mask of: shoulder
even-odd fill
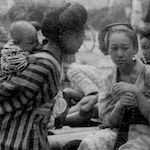
[[[38,69],[39,68],[40,70],[38,71],[46,72],[43,70],[54,71],[61,72],[61,68],[59,62],[57,60],[52,54],[45,50],[41,50],[43,51],[40,51],[32,55],[30,55],[31,58],[35,58],[36,60],[36,62],[30,65],[29,66],[29,67],[33,65],[34,65],[34,67]]]

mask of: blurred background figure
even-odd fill
[[[140,32],[140,36],[141,48],[142,56],[143,54],[142,58],[141,58],[144,63],[149,64],[150,64],[150,25],[146,25],[146,27],[142,28]]]

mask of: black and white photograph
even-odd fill
[[[150,0],[0,0],[0,150],[150,150]]]

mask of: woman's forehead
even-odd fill
[[[131,41],[129,36],[124,32],[115,32],[110,34],[110,39],[109,40],[117,39],[122,40],[127,39]]]
[[[133,44],[131,39],[125,34],[119,33],[121,34],[112,34],[110,37],[109,41],[109,45],[123,45],[121,46],[129,45]]]

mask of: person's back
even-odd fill
[[[80,42],[76,42],[74,46],[68,44],[68,39],[76,39],[77,31],[72,33],[68,32],[70,25],[66,30],[66,25],[62,22],[63,18],[61,18],[61,22],[64,26],[63,33],[51,32],[51,26],[49,26],[49,21],[52,21],[56,26],[52,29],[56,29],[58,23],[61,23],[56,19],[56,23],[52,18],[56,18],[57,12],[56,14],[46,15],[43,20],[41,29],[44,36],[48,37],[48,42],[42,50],[42,52],[34,55],[38,58],[35,64],[32,63],[28,65],[26,69],[19,74],[13,75],[9,81],[5,81],[1,87],[0,85],[0,95],[1,99],[0,116],[2,126],[0,126],[0,145],[2,150],[9,149],[18,149],[22,150],[29,149],[35,149],[48,150],[49,148],[47,137],[47,125],[50,118],[52,114],[52,110],[55,102],[54,99],[60,87],[60,66],[62,59],[62,53],[73,53],[77,52],[79,47],[81,44]],[[76,5],[68,3],[61,9],[67,19],[70,11],[72,12],[72,8],[81,8],[84,13],[85,18],[81,25],[79,23],[81,29],[80,33],[84,34],[84,27],[87,17],[87,13],[85,9],[81,6],[77,4]],[[28,46],[32,43],[27,43],[27,41],[21,44]],[[83,18],[79,12],[79,16],[76,17],[83,20]],[[72,22],[74,26],[74,20],[78,23],[75,18]],[[72,13],[71,13],[70,17],[73,18]],[[66,23],[70,22],[70,18]],[[60,13],[57,18],[60,18]],[[62,42],[64,47],[62,49]],[[52,40],[53,37],[57,38]],[[62,30],[62,26],[59,31]],[[80,35],[77,39],[80,39]],[[60,38],[58,42],[58,37]],[[6,100],[8,97],[8,101]]]
[[[18,72],[20,72],[24,70],[28,65],[30,61],[33,59],[29,56],[30,54],[36,46],[37,44],[37,33],[35,29],[29,22],[25,21],[16,21],[18,22],[13,22],[10,27],[10,34],[11,40],[8,41],[7,44],[5,44],[1,52],[1,64],[2,76],[5,75],[12,75]]]

